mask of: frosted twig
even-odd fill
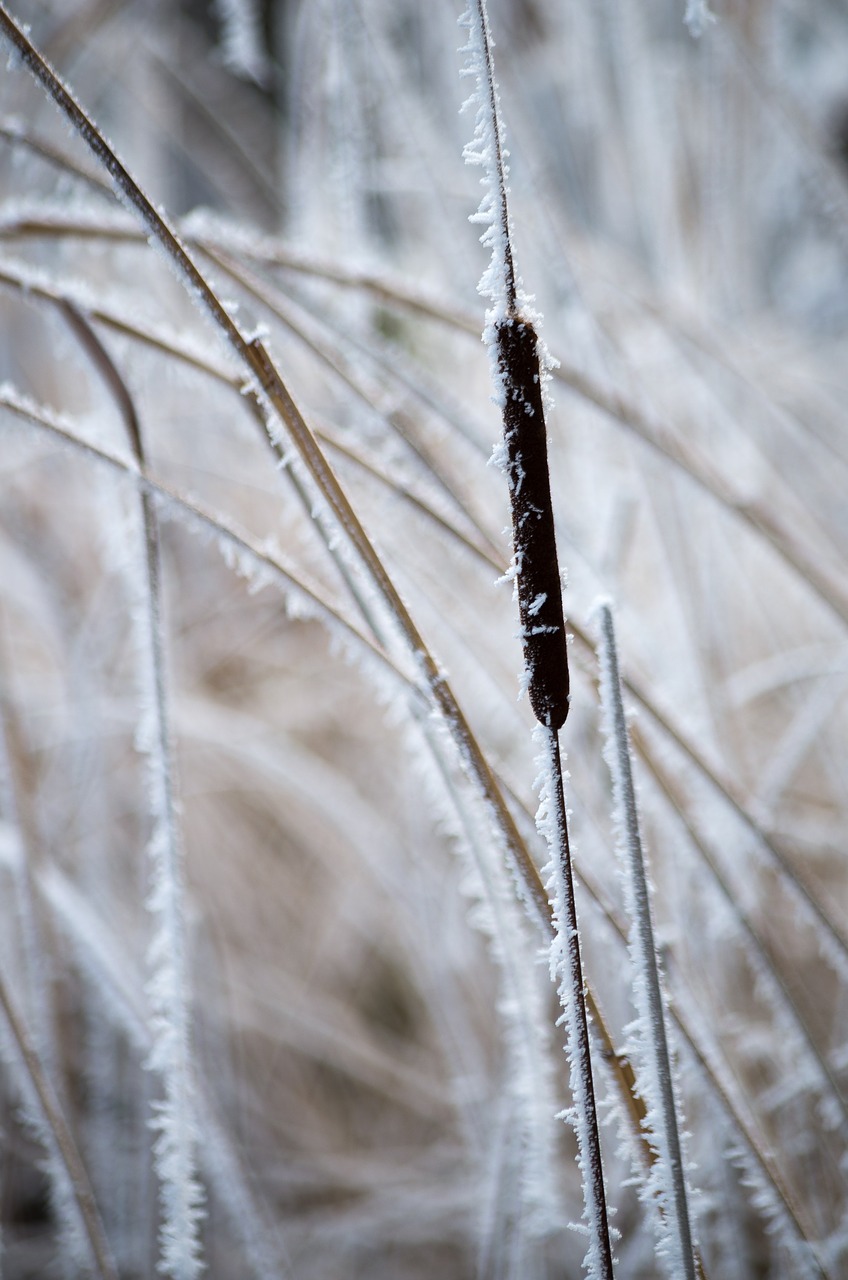
[[[185,884],[182,839],[177,815],[176,768],[170,725],[161,614],[161,558],[158,518],[150,489],[138,485],[144,546],[140,582],[132,584],[139,599],[137,624],[142,633],[140,659],[143,708],[139,745],[146,756],[153,827],[149,843],[152,888],[148,904],[156,922],[149,952],[151,975],[148,990],[152,1008],[153,1046],[148,1062],[161,1075],[165,1096],[155,1107],[153,1126],[158,1135],[155,1144],[163,1216],[160,1234],[161,1269],[175,1280],[194,1280],[202,1269],[199,1226],[202,1215],[203,1192],[196,1169],[197,1128],[190,1031],[189,968],[185,936]],[[62,312],[120,408],[139,473],[144,476],[146,462],[140,423],[131,396],[115,364],[79,309],[66,302]]]
[[[515,315],[518,308],[518,291],[510,233],[506,158],[508,154],[503,148],[497,84],[494,77],[492,46],[485,0],[472,0],[459,23],[469,30],[469,41],[461,51],[469,59],[461,74],[475,77],[476,90],[466,105],[475,104],[477,108],[474,137],[463,151],[465,162],[482,166],[484,193],[479,208],[471,218],[485,227],[480,241],[492,249],[490,265],[480,281],[479,291],[493,302],[493,312],[489,315],[490,324]]]
[[[696,1274],[685,1172],[659,968],[651,914],[650,894],[641,841],[628,735],[623,705],[612,614],[608,604],[600,608],[600,647],[601,691],[606,742],[604,753],[612,775],[616,830],[620,855],[624,861],[624,879],[630,926],[629,948],[631,957],[633,996],[637,1011],[635,1038],[636,1056],[642,1069],[636,1082],[647,1104],[646,1127],[656,1157],[647,1188],[657,1199],[660,1254],[670,1277],[694,1280]]]
[[[555,936],[551,946],[551,974],[558,987],[567,1034],[566,1047],[570,1068],[570,1084],[574,1103],[568,1113],[578,1140],[578,1163],[583,1181],[584,1219],[589,1233],[589,1247],[584,1264],[591,1280],[613,1280],[613,1266],[595,1096],[571,857],[558,734],[556,730],[540,726],[535,733],[545,748],[538,822],[549,846]]]

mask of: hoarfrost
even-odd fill
[[[695,1280],[695,1268],[684,1151],[678,1120],[680,1105],[667,1038],[665,1004],[651,913],[651,896],[642,848],[611,610],[605,601],[599,606],[601,693],[605,757],[612,776],[616,841],[630,926],[628,939],[633,1000],[637,1013],[630,1035],[638,1086],[646,1108],[644,1124],[651,1147],[657,1155],[642,1193],[646,1204],[654,1207],[658,1244],[657,1253],[670,1277]]]
[[[475,90],[463,106],[463,110],[476,106],[474,136],[463,152],[465,162],[482,167],[484,193],[477,211],[469,219],[482,225],[481,243],[492,250],[490,262],[478,285],[479,293],[491,301],[493,307],[487,314],[487,325],[491,329],[515,309],[517,283],[515,279],[510,240],[511,230],[507,206],[508,152],[503,149],[498,87],[494,78],[490,51],[493,45],[489,32],[485,0],[471,1],[459,24],[468,30],[468,43],[459,51],[468,59],[460,74],[476,79]]]
[[[534,739],[540,749],[536,786],[539,796],[537,825],[547,844],[551,858],[544,872],[553,910],[555,930],[549,953],[551,978],[556,985],[563,1012],[556,1023],[566,1028],[565,1051],[569,1065],[570,1087],[573,1104],[560,1114],[575,1130],[578,1150],[577,1163],[581,1176],[584,1198],[582,1222],[574,1228],[589,1235],[589,1245],[583,1265],[590,1280],[598,1280],[611,1274],[605,1249],[609,1248],[607,1209],[603,1194],[603,1169],[594,1162],[600,1159],[597,1144],[596,1120],[588,1039],[584,1034],[576,990],[580,960],[575,958],[576,931],[571,921],[576,919],[573,881],[564,864],[563,851],[568,849],[567,812],[557,796],[556,732],[537,724],[534,730]]]
[[[256,0],[216,0],[216,6],[222,26],[221,50],[224,63],[238,75],[262,84],[266,81],[269,73],[268,59],[262,45],[260,30],[260,18]]]
[[[136,743],[145,760],[152,829],[148,843],[150,890],[146,906],[153,917],[153,930],[148,952],[149,979],[146,990],[150,1004],[152,1046],[146,1065],[160,1076],[165,1096],[155,1103],[151,1126],[156,1134],[154,1150],[162,1210],[160,1269],[174,1280],[195,1280],[202,1270],[199,1226],[203,1213],[203,1190],[197,1174],[196,1158],[199,1135],[196,1118],[190,1026],[190,1000],[185,915],[184,858],[176,792],[175,755],[170,733],[161,611],[161,570],[156,509],[142,491],[136,511],[132,542],[137,554],[124,578],[131,601],[139,702]]]

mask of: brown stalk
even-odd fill
[[[102,1280],[119,1280],[117,1271],[98,1211],[94,1192],[71,1130],[55,1092],[31,1041],[22,1017],[4,982],[0,977],[0,1005],[22,1063],[36,1095],[46,1128],[54,1140],[58,1156],[67,1174],[95,1265]]]

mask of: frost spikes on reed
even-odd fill
[[[152,829],[148,847],[151,889],[147,904],[154,921],[148,958],[151,976],[148,985],[153,1046],[147,1065],[160,1074],[165,1097],[154,1104],[154,1149],[162,1209],[160,1270],[175,1280],[195,1280],[202,1269],[199,1227],[204,1197],[197,1171],[197,1129],[190,1024],[189,965],[186,946],[184,855],[178,813],[175,753],[171,736],[162,615],[162,565],[158,519],[152,494],[144,485],[146,462],[141,426],[132,397],[119,370],[85,316],[69,302],[63,302],[62,313],[118,405],[138,472],[138,526],[128,535],[138,546],[138,555],[127,562],[126,577],[133,600],[133,617],[137,648],[137,671],[141,708],[136,744],[146,762]]]
[[[584,1205],[583,1217],[590,1243],[584,1262],[590,1280],[613,1280],[613,1265],[601,1152],[580,950],[573,874],[558,736],[555,730],[538,727],[534,735],[542,750],[540,756],[539,805],[537,823],[548,844],[550,856],[548,888],[551,896],[555,930],[550,952],[551,977],[557,984],[563,1013],[559,1021],[566,1026],[566,1049],[570,1070],[570,1086],[574,1103],[566,1114],[575,1131],[578,1144],[578,1165],[583,1183]]]
[[[463,157],[467,163],[482,166],[484,193],[477,211],[470,218],[485,227],[480,242],[491,249],[491,261],[478,286],[480,293],[491,300],[493,308],[486,319],[492,324],[516,311],[519,286],[515,272],[510,233],[506,158],[508,154],[503,147],[497,83],[495,79],[491,52],[492,46],[485,0],[471,0],[459,23],[469,31],[468,43],[459,51],[468,58],[460,74],[475,78],[475,90],[463,107],[476,106],[474,139],[464,148]]]
[[[177,809],[175,752],[171,737],[161,612],[161,556],[157,518],[151,494],[143,490],[140,495],[144,556],[138,567],[136,626],[138,636],[142,715],[137,745],[146,758],[153,829],[148,848],[152,889],[147,904],[155,922],[148,957],[151,975],[147,989],[151,1007],[153,1046],[148,1065],[161,1076],[165,1097],[155,1104],[152,1125],[157,1134],[154,1146],[162,1210],[160,1269],[174,1280],[195,1280],[202,1270],[199,1224],[203,1216],[203,1190],[197,1174],[197,1128],[190,1025],[189,963],[186,946],[184,853]],[[140,468],[145,464],[136,420],[130,430]]]
[[[633,996],[637,1014],[633,1032],[637,1086],[646,1104],[645,1130],[656,1158],[644,1192],[649,1203],[655,1204],[659,1255],[669,1277],[695,1280],[696,1270],[676,1094],[667,1036],[664,1002],[651,914],[650,893],[640,835],[628,733],[624,711],[612,613],[608,603],[599,606],[601,695],[605,743],[604,754],[612,776],[617,851],[621,860],[627,910],[630,921],[629,940]]]

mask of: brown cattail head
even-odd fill
[[[568,713],[569,679],[565,629],[552,508],[540,366],[535,331],[529,322],[517,316],[505,319],[496,326],[497,361],[503,388],[503,422],[512,513],[513,539],[524,656],[531,705],[539,723],[556,730],[562,726]]]

